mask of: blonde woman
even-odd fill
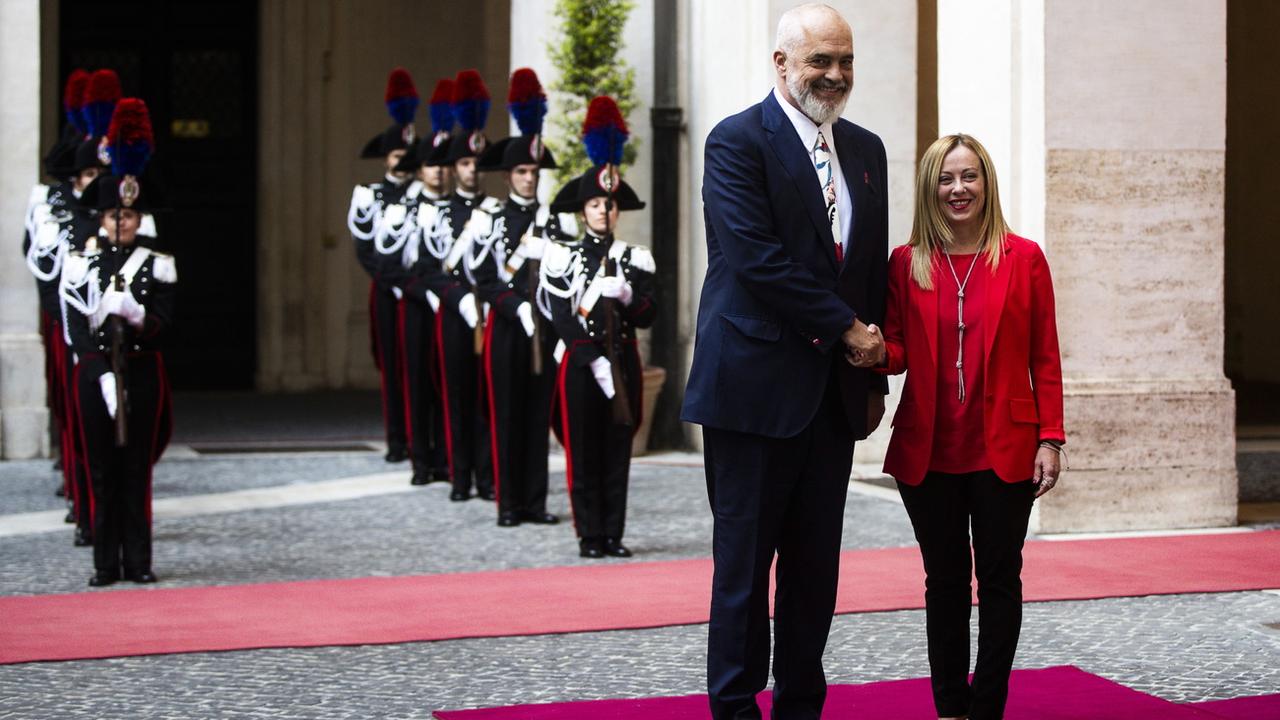
[[[885,471],[896,479],[922,554],[926,577],[926,622],[933,695],[939,717],[984,720],[1002,717],[1021,623],[1021,555],[1033,500],[1053,488],[1060,473],[1059,454],[1064,441],[1060,360],[1050,271],[1039,245],[1011,233],[1002,215],[994,167],[984,147],[969,135],[948,135],[930,145],[919,164],[913,227],[909,243],[891,254],[884,334],[887,354],[880,371],[893,374],[909,371],[885,461]],[[977,570],[979,613],[978,655],[971,685],[969,681],[970,572]]]

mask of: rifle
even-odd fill
[[[471,292],[475,305],[477,320],[473,333],[473,348],[475,356],[482,356],[484,349],[486,319],[484,315],[482,303],[478,293],[478,286],[472,282],[471,287]]]
[[[122,318],[118,315],[111,315],[109,319],[111,334],[111,367],[115,380],[116,405],[115,426],[115,447],[125,447],[128,440],[126,410],[126,402],[125,377],[126,367],[124,355],[124,326]],[[120,244],[120,209],[116,207],[114,211],[116,220],[115,245],[112,254],[114,266],[112,276],[113,289],[120,292],[125,292],[122,274],[122,250]]]
[[[531,337],[532,352],[531,357],[531,370],[533,375],[540,377],[543,373],[543,364],[542,349],[543,345],[541,327],[537,302],[537,294],[540,278],[540,260],[530,259],[528,263],[528,269],[529,301],[532,309],[533,333]]]
[[[634,424],[632,412],[621,367],[621,354],[618,339],[617,317],[618,309],[618,301],[613,298],[602,298],[605,314],[605,352],[610,364],[615,393],[611,401],[611,411],[613,423],[630,428]],[[602,270],[609,276],[617,273],[616,260],[606,257]]]

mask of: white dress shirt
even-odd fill
[[[813,160],[813,151],[820,130],[826,140],[830,150],[833,178],[835,184],[837,209],[842,237],[837,239],[847,256],[849,234],[852,228],[854,209],[836,149],[832,123],[828,123],[818,126],[800,110],[789,103],[775,87],[773,91],[776,100],[790,121],[807,153],[809,163],[817,176],[818,172]],[[818,177],[819,188],[823,184],[824,178]]]

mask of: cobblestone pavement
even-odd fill
[[[67,718],[425,718],[438,709],[703,691],[705,625],[661,629],[336,648],[265,650],[0,666],[0,720]],[[443,483],[405,493],[277,509],[203,515],[156,523],[156,569],[165,587],[580,564],[570,526],[499,529],[490,502],[449,503]],[[1280,692],[1280,630],[1280,594],[1249,592],[1030,604],[1026,609],[1018,667],[1071,664],[1172,701],[1191,701]],[[711,529],[701,469],[637,463],[633,471],[627,540],[641,561],[707,556]],[[166,459],[156,469],[156,497],[217,492],[384,472],[389,468],[375,452],[343,454]],[[922,611],[842,615],[834,621],[826,665],[832,682],[852,683],[927,675]],[[70,531],[0,538],[0,595],[81,591],[90,572],[89,550],[71,547]],[[845,548],[907,546],[913,537],[900,504],[852,493],[845,508]],[[58,508],[47,461],[0,464],[0,515]],[[553,474],[550,509],[568,520],[563,474]],[[408,612],[431,612],[427,603]]]

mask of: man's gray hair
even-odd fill
[[[811,16],[819,13],[830,16],[834,16],[844,22],[838,11],[830,6],[823,3],[807,3],[790,9],[783,13],[779,19],[776,31],[776,49],[790,57],[803,40],[808,31],[805,22]]]

